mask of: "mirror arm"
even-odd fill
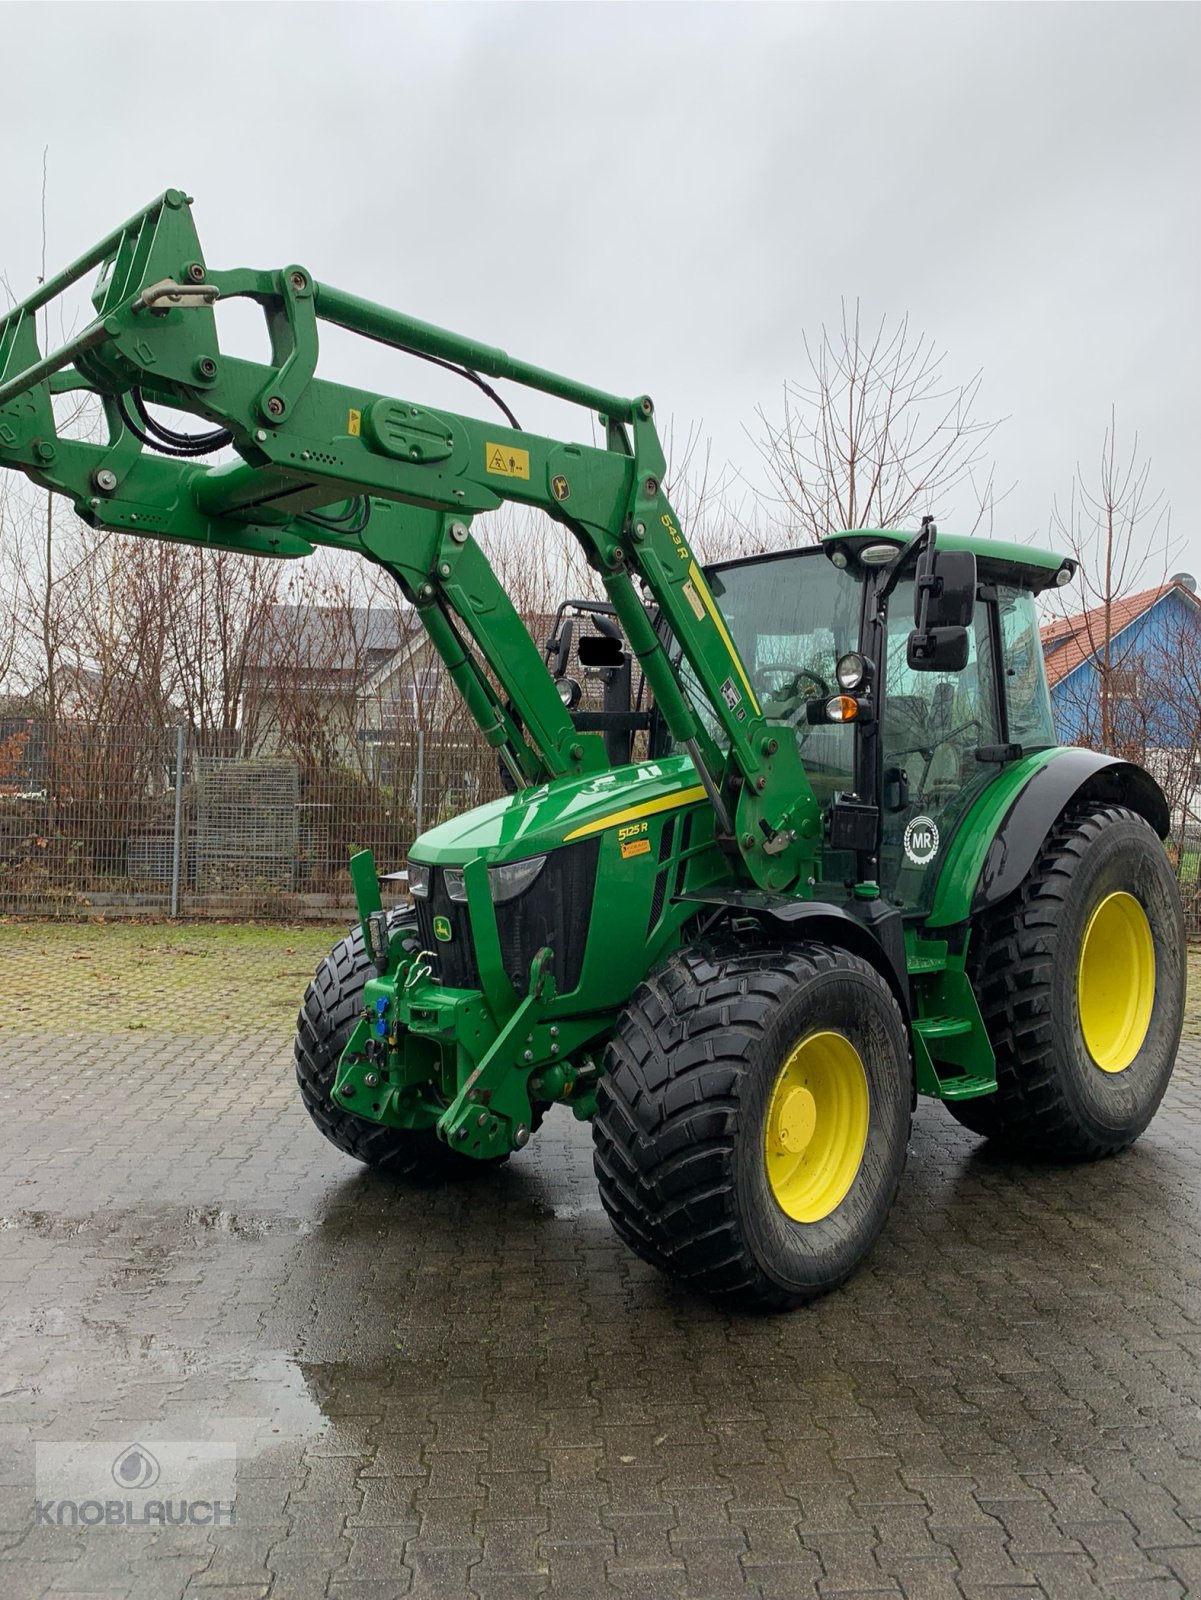
[[[882,608],[901,579],[911,562],[917,563],[933,545],[937,534],[937,528],[932,517],[923,517],[920,531],[883,570],[883,579],[877,589],[877,606]]]

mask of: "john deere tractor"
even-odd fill
[[[1181,909],[1163,843],[1169,810],[1152,776],[1123,760],[1056,744],[1035,619],[1038,593],[1072,579],[1071,561],[1022,545],[884,530],[844,532],[813,547],[703,568],[664,489],[665,461],[650,397],[604,393],[316,281],[306,267],[209,269],[186,196],[169,190],[0,320],[0,463],[67,497],[93,527],[272,557],[302,557],[319,545],[359,553],[394,576],[507,777],[509,793],[416,837],[406,862],[412,909],[384,911],[375,861],[361,853],[350,864],[361,920],[320,967],[303,1000],[295,1051],[301,1098],[324,1137],[353,1158],[430,1180],[519,1151],[557,1104],[592,1122],[599,1194],[617,1232],[641,1258],[696,1289],[747,1306],[792,1307],[840,1284],[872,1248],[898,1189],[917,1095],[941,1099],[958,1122],[1030,1159],[1085,1160],[1123,1150],[1145,1129],[1167,1087],[1181,1027],[1185,969]],[[532,640],[472,533],[474,520],[508,501],[543,512],[579,540],[606,599],[574,610],[575,654],[618,689],[584,710],[567,675],[563,621],[546,652]],[[461,371],[501,408],[488,422],[316,376],[323,323]],[[488,381],[500,379],[560,398],[598,417],[602,446],[528,434]],[[92,319],[57,349],[42,353],[36,314],[93,271]],[[220,344],[221,307],[240,297],[262,308],[271,357],[245,360]],[[55,425],[54,398],[68,390],[94,396],[103,420],[94,439],[67,438]],[[159,407],[201,419],[198,433],[167,425]],[[636,670],[645,699],[617,703]]]

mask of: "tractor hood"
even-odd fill
[[[637,762],[579,778],[562,778],[474,808],[423,833],[416,839],[410,853],[413,860],[436,866],[458,866],[481,855],[492,865],[542,853],[611,828],[706,798],[689,757]]]

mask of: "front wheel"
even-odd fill
[[[606,1057],[594,1127],[594,1160],[602,1201],[618,1234],[641,1258],[699,1291],[747,1306],[777,1310],[799,1305],[838,1286],[858,1266],[882,1230],[903,1171],[910,1123],[912,1080],[907,1036],[899,1008],[885,979],[865,961],[842,950],[809,943],[783,949],[744,946],[680,951],[641,986],[620,1018]]]

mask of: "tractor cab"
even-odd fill
[[[947,579],[932,576],[926,587],[943,584],[922,628],[923,572],[921,556],[906,560],[913,535],[862,530],[829,538],[822,545],[718,564],[707,570],[710,586],[769,720],[787,725],[797,742],[808,780],[826,816],[827,841],[814,893],[823,898],[845,897],[847,885],[865,877],[857,857],[874,853],[869,835],[878,832],[879,850],[874,876],[887,900],[910,912],[927,910],[945,846],[977,797],[1005,764],[1056,744],[1040,647],[1035,595],[1071,575],[1071,565],[1049,553],[994,541],[938,536],[935,557]],[[684,662],[679,673],[702,717],[706,704]],[[720,734],[710,711],[706,728],[716,740]],[[922,652],[922,641],[934,636],[938,648]]]

